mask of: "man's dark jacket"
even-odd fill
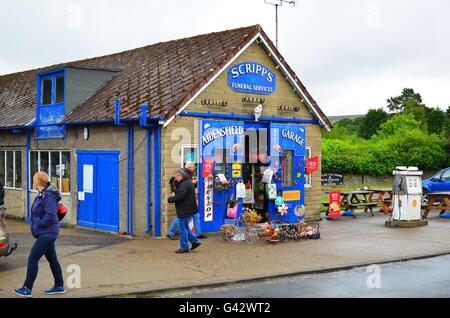
[[[195,189],[193,184],[190,179],[184,179],[179,182],[175,190],[175,196],[167,198],[169,203],[175,203],[176,211],[178,217],[183,218],[190,217],[198,213],[198,209],[195,194]]]

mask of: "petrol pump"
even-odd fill
[[[417,167],[397,167],[393,172],[393,203],[392,201],[393,210],[392,215],[390,220],[385,223],[386,227],[409,227],[424,226],[428,225],[428,221],[422,219],[421,215],[422,175],[422,171],[419,171]]]

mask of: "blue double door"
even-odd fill
[[[119,161],[120,151],[77,151],[78,205],[78,225],[91,228],[114,232],[119,232]]]

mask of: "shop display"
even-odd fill
[[[238,199],[247,197],[246,196],[246,189],[245,185],[241,180],[236,186],[236,198]]]
[[[260,215],[259,216],[255,210],[245,209],[244,208],[242,216],[242,220],[244,223],[245,224],[253,224],[258,223],[261,221],[262,217]]]
[[[235,200],[234,195],[233,195],[228,199],[227,206],[227,217],[231,219],[232,219],[236,218],[237,214],[238,206],[236,199]]]
[[[261,219],[254,210],[247,210],[242,216],[242,217],[234,221],[234,224],[226,224],[222,226],[223,237],[225,241],[237,243],[242,242],[253,243],[259,239],[263,239],[269,243],[277,243],[289,240],[299,241],[301,240],[320,239],[319,224],[315,228],[302,221],[296,224],[284,223],[258,223]]]
[[[266,184],[266,195],[269,200],[275,200],[277,196],[277,188],[276,184]]]

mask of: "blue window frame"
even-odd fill
[[[64,72],[60,72],[55,74],[45,76],[41,76],[40,81],[40,95],[39,106],[47,106],[51,105],[64,104],[65,97],[64,95],[65,91],[65,87]]]
[[[37,91],[36,124],[36,139],[64,138],[65,134],[65,130],[64,127],[55,125],[65,116],[65,102],[66,96],[65,69],[60,69],[49,72],[38,74],[37,85]],[[53,124],[56,126],[48,126]]]

